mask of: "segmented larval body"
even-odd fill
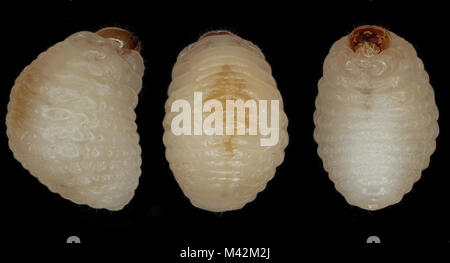
[[[109,31],[101,31],[97,33],[83,32],[76,33],[51,47],[25,68],[17,79],[11,93],[6,120],[9,145],[15,157],[30,173],[36,177],[52,191],[78,204],[86,204],[92,207],[119,210],[130,201],[138,184],[140,174],[141,154],[134,110],[137,104],[144,70],[143,60],[138,52],[123,46],[119,39],[101,36],[104,32],[107,36]]]
[[[314,137],[318,144],[318,154],[322,158],[324,167],[339,192],[344,196],[348,203],[369,210],[376,210],[399,202],[421,176],[421,172],[429,165],[430,157],[436,146],[435,140],[439,131],[437,122],[438,114],[433,91],[423,64],[412,45],[402,38],[382,28],[374,26],[363,26],[357,28],[348,36],[343,37],[334,44],[324,62],[323,75],[318,84],[319,92],[316,101],[316,110],[314,114],[314,122],[316,126]]]
[[[283,109],[282,99],[271,73],[271,69],[260,49],[250,42],[226,31],[213,31],[202,36],[199,41],[188,46],[179,55],[172,74],[172,82],[168,90],[169,97],[165,105],[166,114],[163,124],[165,131],[163,140],[166,147],[166,158],[179,185],[194,206],[207,210],[217,212],[240,209],[247,203],[253,201],[258,193],[266,187],[267,182],[273,178],[277,167],[281,164],[284,158],[284,150],[288,143],[287,125],[288,121]],[[272,146],[261,146],[260,141],[262,134],[248,135],[249,114],[245,118],[246,135],[240,135],[206,135],[174,135],[171,129],[171,121],[179,112],[171,112],[171,105],[175,100],[182,99],[189,101],[190,105],[194,105],[194,92],[202,92],[203,103],[212,99],[220,101],[224,110],[223,125],[225,131],[226,109],[226,100],[268,100],[267,104],[270,105],[270,100],[279,100],[279,142]],[[241,120],[234,118],[235,130]],[[212,113],[203,113],[203,120],[207,116]],[[270,108],[268,115],[270,120]]]

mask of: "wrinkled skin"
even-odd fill
[[[78,32],[40,54],[38,58],[25,68],[17,79],[11,93],[6,120],[9,145],[16,159],[34,176],[52,191],[78,204],[86,204],[92,207],[118,210],[124,207],[132,198],[140,175],[141,155],[134,110],[137,104],[144,68],[143,61],[137,50],[122,50],[113,40],[90,32]]]
[[[318,145],[318,154],[322,158],[324,167],[337,190],[344,196],[348,203],[369,210],[377,210],[399,202],[421,176],[421,172],[429,166],[430,156],[434,151],[439,128],[437,123],[438,112],[434,99],[434,93],[422,62],[417,56],[413,46],[402,38],[391,32],[386,32],[389,37],[389,45],[380,45],[376,46],[372,43],[359,43],[353,51],[349,44],[353,42],[347,35],[334,44],[325,60],[323,68],[324,73],[318,84],[319,92],[316,101],[316,110],[314,114],[314,122],[316,126],[314,137]],[[380,39],[373,36],[374,41]]]
[[[239,209],[256,198],[257,193],[263,190],[266,186],[267,182],[273,178],[277,167],[281,164],[284,158],[284,150],[288,143],[287,125],[288,121],[283,109],[282,99],[271,73],[271,69],[258,47],[247,41],[227,31],[214,31],[206,34],[196,42],[188,46],[181,52],[173,69],[171,82],[168,92],[169,97],[166,103],[166,114],[163,124],[165,131],[163,140],[166,147],[166,157],[177,181],[184,193],[195,207],[215,212],[220,212]],[[193,92],[203,92],[203,102],[212,99],[220,101],[225,112],[225,99],[235,100],[240,99],[244,101],[251,100],[280,100],[280,112],[279,141],[275,146],[260,146],[261,135],[197,135],[193,136],[185,135],[175,136],[171,130],[171,121],[177,113],[171,111],[171,104],[178,99],[185,99],[193,106]],[[203,113],[204,118],[209,114]],[[238,120],[235,120],[235,128]]]

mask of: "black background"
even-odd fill
[[[295,257],[303,247],[345,245],[351,247],[364,247],[366,238],[371,235],[379,235],[384,245],[421,244],[440,244],[448,247],[449,235],[449,193],[450,181],[447,169],[449,153],[448,141],[449,127],[449,55],[448,20],[443,7],[422,3],[415,5],[410,2],[392,6],[392,2],[364,1],[335,5],[321,2],[315,5],[306,2],[300,6],[258,2],[247,4],[229,2],[155,6],[131,2],[92,4],[76,1],[67,1],[45,6],[8,7],[2,10],[10,15],[2,17],[2,33],[1,116],[5,117],[10,90],[16,78],[25,66],[31,63],[39,53],[73,33],[84,30],[95,31],[106,26],[119,26],[134,32],[142,42],[141,53],[147,66],[136,112],[143,161],[140,184],[132,201],[120,212],[111,212],[74,204],[49,191],[24,169],[8,149],[5,123],[1,121],[2,185],[3,204],[2,217],[8,221],[2,226],[5,239],[13,243],[27,243],[32,238],[34,244],[65,245],[66,238],[71,235],[80,236],[83,246],[100,246],[106,244],[144,244],[151,253],[175,260],[182,248],[271,247],[273,263],[283,257]],[[322,63],[332,43],[361,24],[375,24],[385,27],[403,37],[414,45],[430,76],[440,114],[440,134],[437,140],[437,151],[432,155],[430,167],[422,172],[422,177],[400,203],[379,211],[371,212],[348,205],[329,179],[316,152],[317,146],[313,139],[313,114],[318,80],[322,74]],[[187,45],[197,40],[200,35],[212,29],[227,29],[256,44],[261,48],[271,66],[280,91],[283,97],[288,118],[290,141],[284,162],[278,169],[274,178],[256,200],[237,212],[213,213],[194,208],[183,194],[174,179],[164,155],[165,149],[162,143],[164,108],[172,68],[180,51]]]

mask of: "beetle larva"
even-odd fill
[[[137,104],[144,70],[143,60],[139,53],[139,44],[132,34],[120,28],[105,28],[96,33],[88,32],[79,32],[56,44],[41,54],[28,66],[24,69],[16,80],[11,92],[6,121],[9,145],[16,159],[34,176],[52,191],[78,204],[86,204],[94,208],[105,208],[109,210],[120,210],[130,201],[138,184],[140,173],[141,155],[134,110]]]
[[[319,92],[316,101],[316,110],[314,114],[314,122],[316,126],[314,137],[318,145],[318,153],[323,161],[324,168],[328,173],[336,188],[345,198],[348,203],[369,210],[377,210],[397,203],[411,190],[413,185],[421,176],[421,172],[429,165],[430,157],[436,146],[435,140],[439,132],[437,121],[438,112],[434,99],[434,93],[423,65],[412,45],[402,38],[383,28],[375,26],[362,26],[356,28],[348,35],[335,42],[324,62],[323,75],[318,84]]]
[[[179,55],[172,73],[172,81],[168,90],[169,97],[165,106],[166,114],[163,124],[165,131],[163,139],[166,149],[166,157],[173,173],[184,194],[188,197],[193,205],[199,208],[215,212],[219,212],[239,209],[256,198],[257,193],[263,190],[274,175],[277,167],[281,164],[284,158],[284,150],[288,143],[287,125],[288,121],[283,109],[282,99],[271,73],[271,69],[260,49],[252,43],[226,31],[213,31],[203,35],[198,41],[185,48]],[[249,126],[254,115],[250,112],[243,118],[236,117],[233,121],[234,132],[238,126],[245,127],[245,133],[223,133],[195,135],[175,135],[171,124],[178,112],[171,112],[173,104],[176,100],[183,99],[194,105],[194,92],[201,92],[203,104],[214,99],[224,110],[219,116],[223,116],[223,124],[225,128],[227,113],[234,112],[227,107],[228,101],[277,100],[276,110],[280,114],[272,116],[273,109],[270,110],[270,121],[279,120],[279,125],[274,129],[279,135],[277,143],[270,146],[262,146],[260,139],[264,137],[261,133],[251,136]],[[205,120],[209,113],[199,112]],[[219,126],[221,121],[214,124]],[[196,120],[194,115],[194,125]]]

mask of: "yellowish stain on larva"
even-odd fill
[[[240,99],[244,101],[244,102],[252,98],[245,92],[246,85],[246,81],[239,76],[232,70],[230,65],[223,65],[220,72],[215,74],[215,80],[213,84],[208,88],[207,95],[204,99],[203,102],[213,99],[215,99],[221,102],[223,109],[226,109],[226,100],[236,100]],[[238,121],[235,115],[234,124],[234,135],[226,135],[222,144],[225,149],[226,153],[232,155],[233,153],[233,139],[237,133],[237,125]],[[247,113],[245,116],[245,127],[249,128],[249,117]],[[224,110],[223,123],[224,128],[226,124],[226,113]]]
[[[360,91],[359,89],[360,93],[367,95],[371,94],[373,92],[369,89],[360,89]]]
[[[166,147],[166,157],[181,189],[194,206],[212,212],[222,212],[240,209],[246,204],[254,200],[257,195],[274,175],[274,171],[284,157],[283,153],[287,143],[287,119],[281,118],[280,127],[284,127],[280,135],[280,139],[283,143],[255,151],[258,139],[249,135],[247,126],[245,135],[226,136],[226,124],[222,129],[225,135],[212,137],[205,134],[193,140],[188,135],[176,140],[168,123],[173,113],[166,110],[165,128],[163,143]],[[255,56],[264,59],[260,50],[253,44],[229,32],[214,31],[206,34],[197,42],[190,46],[198,45],[198,49],[186,48],[174,66],[172,82],[168,92],[169,98],[168,102],[180,99],[192,99],[193,92],[202,92],[204,102],[211,99],[216,99],[217,106],[224,106],[230,116],[231,108],[227,109],[226,100],[238,99],[247,102],[252,98],[258,107],[258,99],[277,99],[281,101],[274,82],[258,87],[254,86],[272,77],[270,69],[254,71]],[[227,120],[239,124],[234,126],[237,131],[245,124],[244,115],[239,115],[239,121]],[[240,66],[236,66],[232,63],[223,63],[231,56],[239,57]],[[206,61],[204,56],[196,52],[207,52],[212,55]],[[248,116],[248,123],[253,124],[253,118],[258,116]],[[247,111],[258,113],[258,108],[252,108]],[[186,87],[184,91],[174,92],[173,91]],[[204,118],[209,117],[211,113],[204,113]],[[221,125],[221,123],[211,123],[213,130],[215,124]],[[246,77],[251,73],[251,78]]]
[[[25,83],[21,83],[20,86],[16,87],[16,89],[20,89],[20,96],[16,96],[12,109],[11,114],[11,119],[12,121],[16,121],[18,123],[24,123],[26,120],[28,116],[27,111],[27,107],[29,107],[29,102],[35,100],[33,99],[37,96],[36,92],[33,91],[24,87]]]

